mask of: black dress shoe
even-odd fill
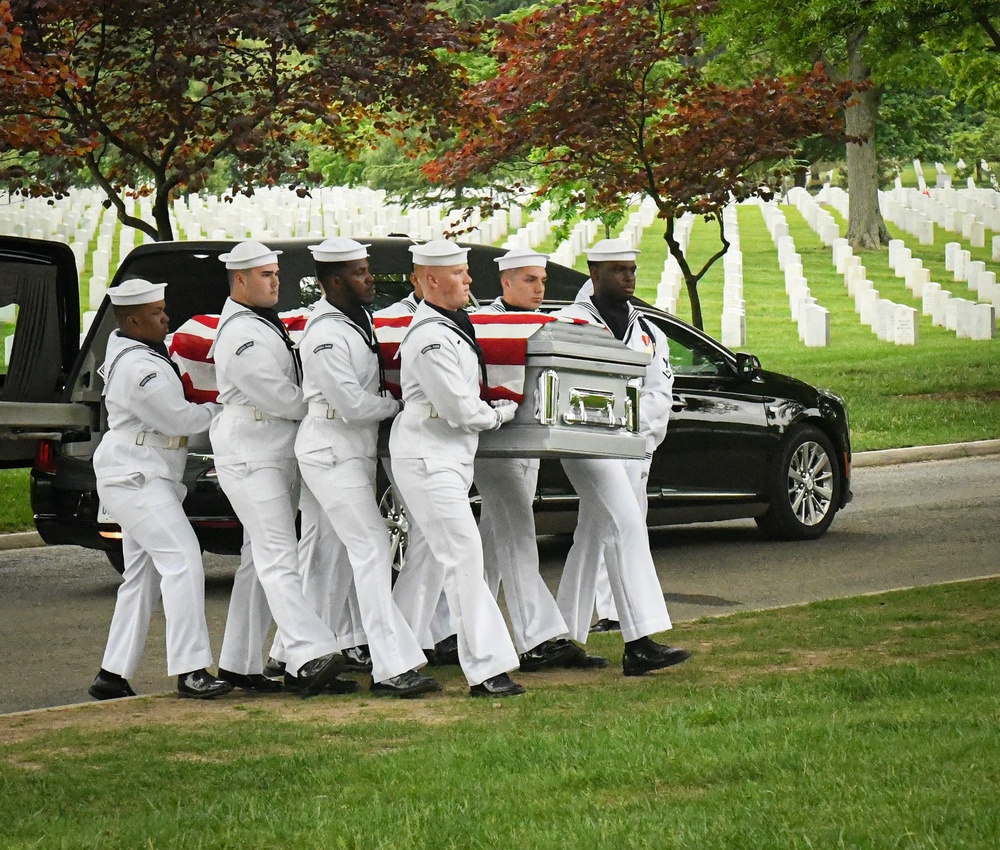
[[[317,690],[314,694],[323,695],[343,695],[357,693],[360,689],[360,683],[351,679],[344,679],[334,676]],[[301,693],[301,684],[299,679],[287,673],[284,676],[284,689],[293,693]]]
[[[539,644],[527,652],[522,653],[519,657],[521,672],[532,672],[547,668],[564,667],[576,648],[569,640],[547,640]]]
[[[97,700],[108,700],[136,696],[136,694],[125,678],[101,669],[88,689],[88,695]]]
[[[601,618],[589,629],[589,633],[619,632],[621,629],[619,621],[606,618]]]
[[[457,634],[446,637],[437,643],[436,642],[432,657],[429,663],[435,666],[460,665],[458,651]]]
[[[441,690],[441,684],[435,679],[423,676],[415,670],[411,670],[381,682],[372,682],[370,686],[371,693],[380,696],[389,696],[403,698],[408,698],[427,693]]]
[[[502,673],[470,688],[470,697],[505,697],[525,694],[525,688],[512,680],[507,673]]]
[[[285,673],[286,666],[284,661],[280,661],[272,657],[269,657],[264,667],[263,674],[266,678],[279,679],[283,677]]]
[[[223,695],[233,690],[234,684],[212,676],[204,668],[177,676],[178,690],[178,696],[182,698],[209,699]]]
[[[298,671],[297,678],[299,686],[299,695],[304,698],[320,692],[324,685],[336,677],[344,668],[345,660],[341,653],[335,652],[307,661]]]
[[[563,641],[572,649],[567,658],[563,661],[561,666],[571,669],[600,669],[608,667],[609,663],[607,659],[602,657],[588,654],[584,648],[568,640]]]
[[[623,658],[623,672],[625,676],[636,676],[643,675],[654,670],[666,668],[680,663],[686,660],[691,656],[691,652],[687,650],[658,644],[646,636],[637,640],[626,643]]]
[[[220,668],[218,672],[218,678],[246,691],[257,693],[276,693],[282,690],[281,682],[260,674],[239,674]]]
[[[372,661],[368,645],[360,645],[343,650],[343,654],[345,659],[345,669],[350,671],[371,673],[372,669]]]

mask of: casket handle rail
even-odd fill
[[[569,402],[572,409],[563,414],[563,420],[566,424],[573,425],[577,424],[594,425],[612,428],[624,427],[627,421],[625,417],[618,418],[614,415],[615,397],[614,393],[602,390],[574,387],[569,390]]]

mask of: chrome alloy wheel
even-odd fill
[[[834,476],[833,461],[822,445],[812,441],[805,441],[795,449],[789,463],[787,477],[787,492],[791,511],[800,523],[807,526],[814,526],[822,522],[831,511],[834,492]]]
[[[409,529],[409,520],[405,509],[394,488],[390,486],[384,493],[379,504],[379,509],[389,533],[391,550],[391,561],[393,569],[398,571],[404,565]]]

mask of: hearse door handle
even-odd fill
[[[672,395],[671,411],[678,412],[684,410],[689,406],[685,396]]]

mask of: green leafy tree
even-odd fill
[[[859,92],[845,107],[846,157],[850,198],[848,239],[855,249],[880,248],[888,243],[888,234],[878,206],[880,133],[886,124],[879,119],[883,101],[891,107],[886,117],[891,121],[904,108],[912,120],[937,116],[935,106],[945,106],[939,101],[922,109],[889,94],[898,83],[902,92],[913,92],[914,77],[924,79],[929,66],[925,47],[932,47],[943,68],[954,76],[959,68],[971,69],[966,93],[953,93],[952,99],[961,99],[973,89],[971,68],[993,67],[988,87],[996,88],[997,72],[991,51],[1000,48],[1000,37],[994,24],[1000,16],[1000,5],[993,0],[862,0],[848,3],[829,0],[775,0],[764,4],[753,0],[719,0],[718,13],[714,15],[708,42],[732,65],[751,64],[803,69],[821,61],[832,79],[850,82]],[[904,133],[900,123],[885,136],[891,154],[921,147],[914,132]],[[950,53],[962,42],[971,47],[975,58],[949,59]],[[931,84],[940,95],[941,82]]]
[[[653,199],[665,224],[664,239],[683,272],[696,326],[704,324],[697,284],[728,247],[721,213],[728,203],[768,192],[769,166],[794,154],[799,139],[834,131],[848,91],[833,87],[818,68],[800,78],[762,78],[740,87],[724,86],[705,77],[701,59],[704,4],[599,0],[585,4],[562,3],[538,10],[518,21],[498,22],[494,53],[499,63],[497,75],[469,88],[465,96],[463,119],[453,148],[426,168],[431,177],[446,186],[461,184],[475,176],[490,176],[495,194],[490,203],[498,204],[502,194],[528,192],[528,179],[536,197],[546,197],[556,187],[578,192],[580,202],[594,212],[619,211],[626,199],[646,195]],[[690,211],[718,224],[721,248],[699,269],[691,268],[675,236],[676,220]]]
[[[169,203],[178,193],[202,188],[222,159],[232,176],[231,192],[252,193],[254,185],[286,185],[304,194],[310,180],[309,150],[314,145],[349,154],[369,143],[367,136],[421,123],[432,142],[440,118],[455,98],[463,69],[451,57],[468,46],[471,37],[429,2],[377,0],[182,0],[0,0],[0,151],[22,155],[17,165],[3,158],[0,180],[8,190],[41,196],[64,192],[81,166],[104,191],[120,220],[159,239],[171,238]],[[155,224],[151,225],[131,215],[127,196],[151,195]]]

